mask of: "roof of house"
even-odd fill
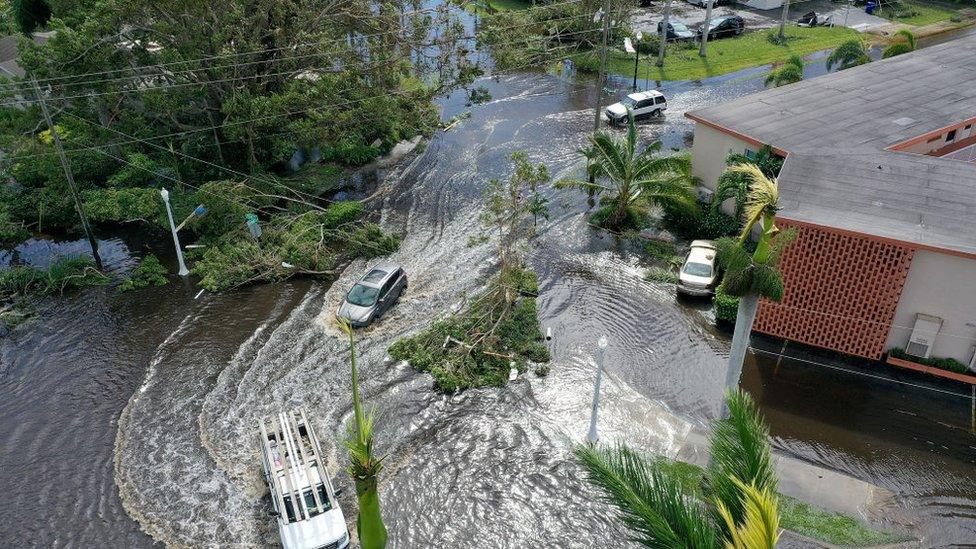
[[[10,35],[0,37],[0,72],[8,76],[22,77],[26,74],[16,61],[19,59],[19,51],[18,47],[23,35]],[[36,44],[42,44],[46,42],[55,34],[52,30],[48,32],[35,33],[32,37]]]
[[[713,107],[687,113],[691,118],[788,153],[779,179],[782,217],[855,231],[976,256],[976,165],[965,161],[887,150],[892,146],[976,117],[976,34],[947,43],[762,92]]]

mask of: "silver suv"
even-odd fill
[[[391,262],[381,262],[368,271],[349,291],[337,312],[337,317],[350,322],[353,327],[366,327],[382,316],[395,302],[406,289],[408,285],[407,277],[401,266]]]

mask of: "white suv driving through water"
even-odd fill
[[[303,409],[279,413],[276,417],[260,420],[260,432],[262,444],[262,460],[274,510],[272,515],[276,517],[283,549],[347,549],[350,542],[345,519],[321,456],[319,441],[310,426]]]
[[[663,94],[655,90],[632,93],[619,102],[609,106],[605,111],[608,120],[611,125],[627,124],[628,115],[632,114],[635,120],[640,117],[661,115],[667,108],[667,101]]]

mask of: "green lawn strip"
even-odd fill
[[[803,535],[836,545],[862,547],[908,541],[910,537],[872,529],[850,517],[806,504],[794,498],[780,494],[781,527]]]
[[[916,26],[921,26],[949,20],[966,6],[955,6],[939,4],[914,2],[903,2],[899,8],[883,8],[877,11],[876,14],[893,22]],[[918,12],[910,17],[899,17],[898,15],[906,12]]]
[[[775,45],[767,38],[772,31],[766,30],[749,33],[737,38],[720,39],[709,42],[707,58],[699,57],[697,48],[682,48],[669,51],[663,68],[656,67],[654,57],[642,57],[639,69],[639,78],[665,81],[692,80],[724,74],[748,68],[784,61],[792,54],[804,55],[823,50],[833,49],[845,41],[859,36],[858,32],[851,29],[840,27],[829,28],[825,27],[809,28],[792,27],[787,30],[788,41],[785,45]],[[609,69],[612,73],[626,76],[633,75],[634,57],[619,50],[611,50],[609,57]],[[586,67],[596,66],[590,59],[581,59],[579,63]],[[580,56],[593,56],[594,52],[588,52]]]
[[[851,517],[804,503],[790,496],[779,494],[780,527],[813,539],[836,545],[855,547],[865,547],[907,541],[912,538],[906,536],[875,530]],[[666,474],[678,480],[685,493],[694,497],[700,497],[704,469],[696,465],[659,457],[655,462]]]

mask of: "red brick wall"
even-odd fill
[[[799,342],[873,359],[881,358],[894,314],[915,250],[905,246],[854,233],[849,233],[777,219],[779,228],[797,227],[797,238],[784,253],[780,265],[786,289],[781,303],[763,301],[758,312],[754,329],[763,333]]]

